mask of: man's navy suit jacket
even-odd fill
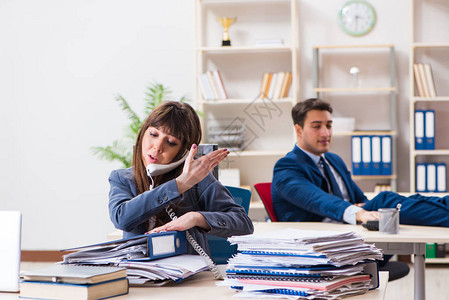
[[[352,204],[357,203],[364,203],[368,201],[361,190],[353,181],[350,173],[343,161],[338,155],[331,153],[325,153],[325,158],[340,175],[344,182],[348,191],[350,203],[340,198],[327,193],[327,184],[324,177],[318,167],[309,156],[296,145],[292,151],[282,158],[275,164],[272,183],[272,197],[274,210],[279,221],[290,222],[298,221],[309,222],[321,221],[326,217],[330,218],[337,221],[342,221],[343,214],[346,208]]]

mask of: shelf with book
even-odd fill
[[[295,141],[295,136],[290,115],[291,108],[297,101],[299,94],[299,37],[297,0],[284,0],[280,1],[266,0],[209,1],[205,0],[195,0],[195,79],[194,100],[196,108],[202,112],[203,142],[221,141],[220,147],[235,148],[227,160],[220,164],[220,168],[239,168],[241,176],[241,184],[251,185],[257,182],[271,181],[272,170],[277,159],[291,150]],[[214,93],[214,87],[210,87],[209,96],[204,92],[199,76],[219,71],[227,97],[221,97]],[[230,46],[222,46],[222,40],[226,40],[220,18],[232,19],[228,32]],[[230,129],[244,131],[243,140],[241,135],[237,146],[228,144],[238,141],[226,132]],[[251,167],[247,161],[252,161]]]
[[[449,10],[449,3],[437,1],[421,0],[411,0],[410,24],[411,32],[410,55],[409,63],[410,101],[409,112],[410,134],[410,192],[425,192],[429,185],[433,187],[439,183],[442,188],[441,192],[446,192],[447,181],[446,166],[449,162],[449,143],[446,142],[445,135],[448,126],[445,121],[449,114],[449,87],[445,81],[449,72],[449,34],[443,28],[449,26],[447,11]],[[435,165],[444,165],[439,178],[433,171]],[[432,171],[420,171],[426,168],[433,168]],[[444,182],[438,181],[444,177]]]
[[[259,151],[253,150],[255,151],[236,151],[232,152],[229,154],[231,157],[242,156],[278,156],[280,157],[285,155],[287,153],[283,150],[275,151],[267,151],[269,150],[264,151],[264,150]]]
[[[317,93],[334,93],[338,92],[345,93],[360,93],[381,92],[395,92],[397,88],[393,87],[380,87],[372,88],[366,87],[368,88],[314,88],[313,91]]]
[[[396,135],[396,132],[394,131],[345,131],[339,132],[334,131],[333,134],[333,136],[351,136],[376,135]]]
[[[253,53],[260,52],[265,53],[288,52],[294,51],[293,47],[287,46],[238,46],[232,47],[201,47],[195,50],[204,54],[230,54],[249,53]]]
[[[227,99],[207,100],[198,101],[203,105],[219,105],[238,104],[248,104],[252,103],[255,99],[251,99],[247,98],[247,99],[242,98],[240,99]],[[281,104],[285,103],[289,104],[293,102],[295,100],[292,98],[283,98],[281,99],[276,99],[276,103]]]
[[[357,169],[353,171],[353,179],[366,182],[360,185],[365,192],[373,191],[376,185],[389,185],[394,192],[397,188],[396,163],[397,105],[396,100],[397,88],[396,84],[395,47],[391,44],[378,44],[374,45],[321,45],[313,47],[313,90],[317,96],[330,101],[334,110],[334,116],[345,117],[342,119],[352,119],[352,126],[355,130],[333,130],[334,139],[331,151],[337,148],[347,149],[351,148],[351,152],[347,151],[342,154],[343,161]],[[356,159],[353,140],[357,137],[372,140],[376,140],[376,144],[362,146],[359,142],[358,153],[361,159],[359,164],[353,163]],[[381,141],[385,136],[388,140],[382,149]],[[368,149],[368,154],[361,149]],[[385,111],[379,111],[380,106]],[[383,163],[384,159],[389,162]],[[335,150],[339,153],[343,152]]]

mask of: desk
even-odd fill
[[[215,285],[215,281],[211,272],[203,272],[194,276],[187,281],[181,283],[176,286],[172,284],[168,286],[157,288],[130,288],[130,294],[115,298],[119,300],[124,299],[153,299],[158,300],[181,299],[198,299],[229,300],[237,292],[227,287],[220,287]],[[348,298],[348,300],[368,300],[384,299],[386,287],[388,282],[388,272],[380,272],[379,279],[380,287],[365,294]],[[262,299],[260,298],[244,298],[247,299]]]
[[[383,250],[385,254],[414,254],[414,294],[415,299],[425,299],[425,259],[426,243],[449,243],[449,228],[442,227],[420,226],[400,225],[400,233],[393,235],[382,234],[377,231],[369,231],[358,225],[341,224],[314,222],[278,222],[274,223],[266,222],[258,222],[254,224],[254,233],[258,233],[288,228],[292,228],[308,230],[324,230],[347,231],[353,231],[358,233],[369,243],[375,243],[375,245]]]
[[[111,298],[112,299],[123,300],[127,299],[140,300],[148,299],[157,300],[161,300],[184,299],[182,300],[199,299],[229,300],[236,292],[228,287],[220,287],[215,285],[215,280],[211,272],[207,271],[198,274],[177,284],[172,283],[162,287],[131,287],[128,295]],[[388,272],[379,272],[379,288],[372,290],[365,294],[349,298],[351,300],[380,300],[384,299],[388,280]],[[0,299],[5,300],[15,300],[19,298],[19,293],[0,293]],[[52,263],[39,263],[39,268],[44,267]],[[32,269],[28,266],[25,266],[24,270]]]

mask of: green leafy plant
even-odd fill
[[[129,124],[125,129],[125,134],[123,138],[113,141],[111,145],[103,147],[101,146],[92,147],[91,149],[94,155],[102,159],[110,161],[117,161],[121,162],[123,167],[127,168],[132,166],[132,150],[139,131],[146,117],[160,104],[165,101],[174,100],[170,98],[172,91],[168,88],[157,82],[153,82],[147,88],[144,99],[144,105],[143,118],[140,117],[130,106],[123,96],[119,95],[114,99],[119,103],[122,110],[127,116],[129,120]],[[183,97],[178,101],[183,102],[187,98]]]

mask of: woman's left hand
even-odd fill
[[[159,227],[157,227],[146,233],[160,232],[167,231],[184,231],[196,226],[204,229],[208,232],[211,228],[204,217],[201,213],[195,212],[189,212],[185,214],[170,222]]]

